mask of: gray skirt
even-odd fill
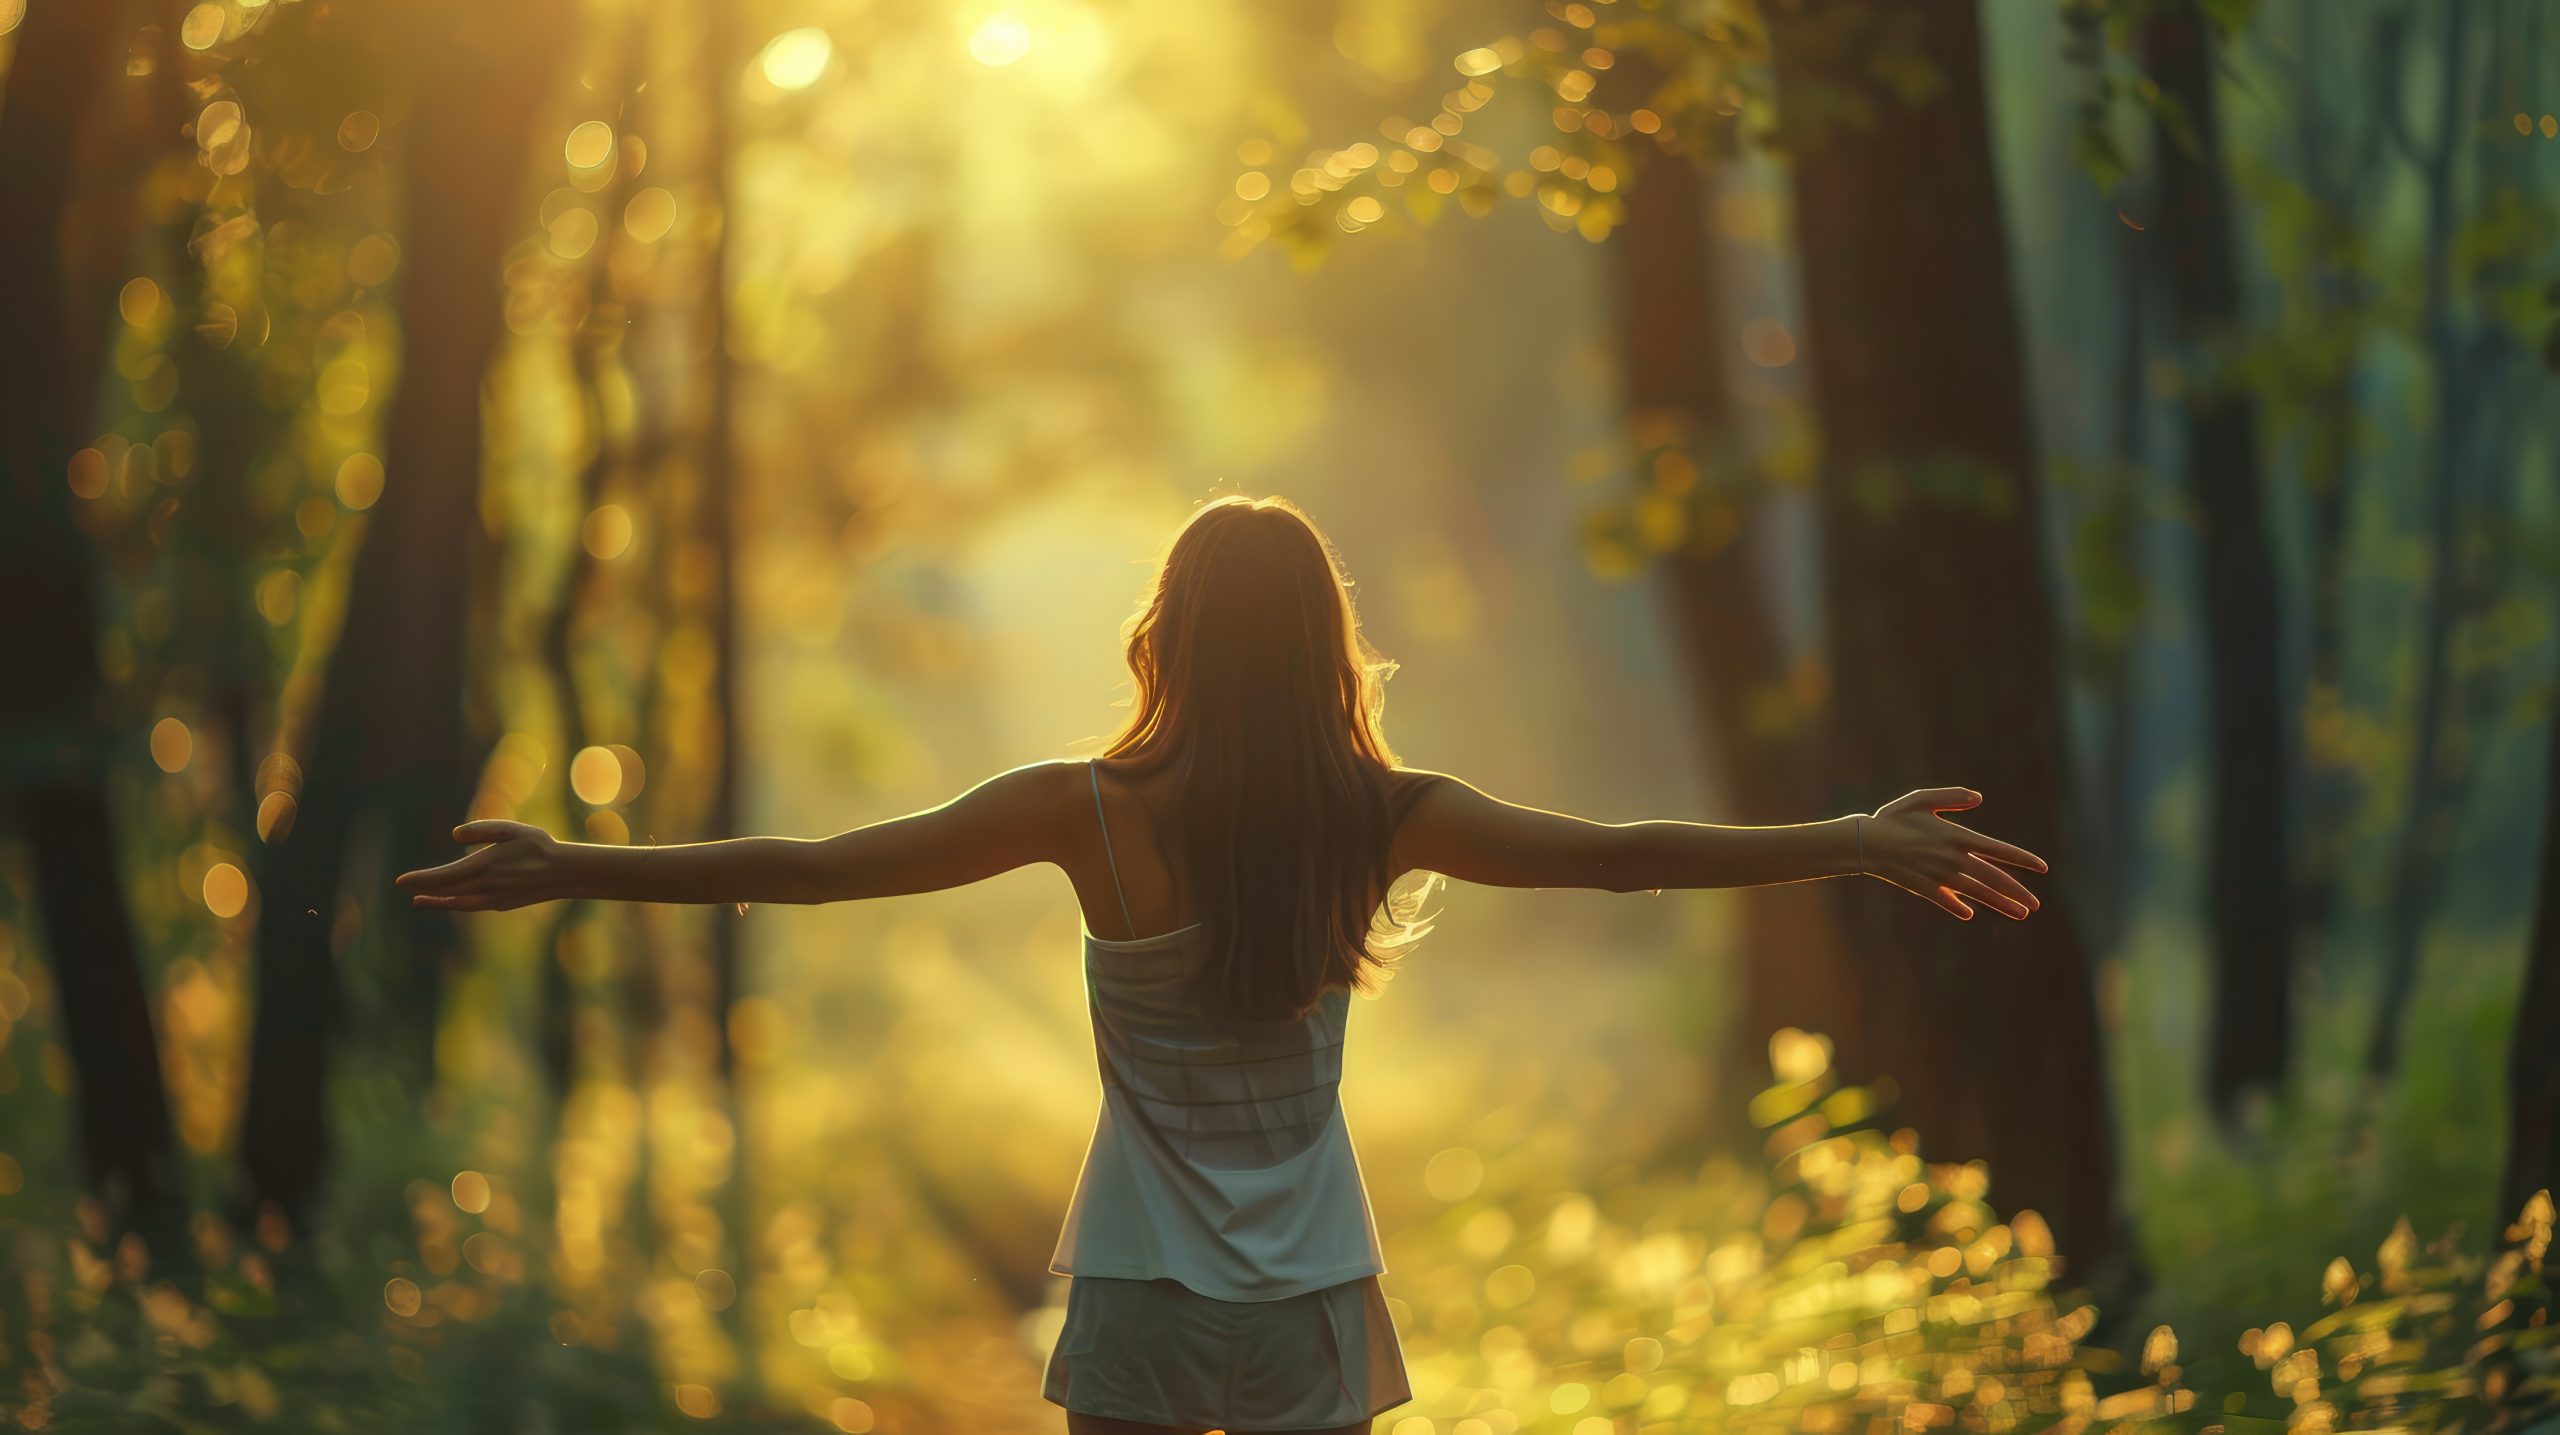
[[[1044,1397],[1070,1411],[1143,1423],[1207,1430],[1272,1431],[1324,1430],[1362,1422],[1412,1398],[1400,1347],[1378,1278],[1368,1277],[1270,1302],[1230,1303],[1199,1294],[1174,1281],[1081,1277],[1071,1279],[1062,1328],[1046,1371]]]

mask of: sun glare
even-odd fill
[[[970,54],[980,63],[993,67],[1002,67],[1024,59],[1031,47],[1031,32],[1027,23],[1017,12],[1001,11],[987,17],[971,33],[968,43]]]

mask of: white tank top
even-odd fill
[[[1265,1022],[1214,1022],[1188,1006],[1190,976],[1212,952],[1204,926],[1131,941],[1085,937],[1085,971],[1102,1088],[1100,1115],[1050,1267],[1055,1274],[1132,1279],[1168,1278],[1209,1297],[1242,1303],[1276,1300],[1385,1271],[1384,1260],[1338,1096],[1349,992],[1330,989],[1303,1018]],[[1124,919],[1128,913],[1094,775],[1095,806]]]

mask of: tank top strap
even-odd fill
[[[1126,901],[1125,891],[1118,870],[1099,789],[1098,767],[1089,760],[1088,770],[1099,826],[1116,896],[1123,911],[1125,928],[1133,940],[1139,935],[1133,917]]]

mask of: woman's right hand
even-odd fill
[[[452,834],[458,842],[487,844],[448,864],[400,874],[396,884],[413,892],[413,905],[424,908],[464,911],[505,910],[573,896],[562,845],[541,827],[500,819],[462,823]]]
[[[1949,787],[1913,791],[1881,807],[1862,823],[1865,872],[1932,902],[1965,921],[1973,917],[1971,902],[1980,902],[2019,921],[2040,907],[2039,898],[1995,862],[2043,873],[2050,869],[2044,859],[2022,848],[1986,836],[1937,815],[1944,811],[1968,809],[1980,805],[1983,795],[1970,789]]]

